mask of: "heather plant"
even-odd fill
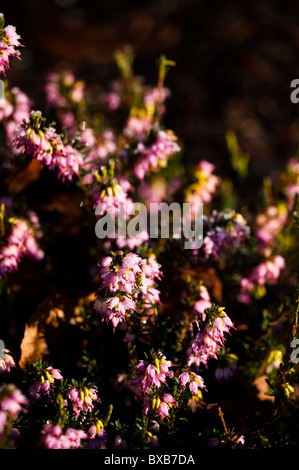
[[[6,79],[4,97],[0,99],[0,170],[1,174],[0,239],[0,305],[3,322],[0,345],[6,345],[0,355],[0,444],[1,448],[66,449],[144,449],[177,446],[253,448],[294,446],[298,444],[298,370],[296,356],[298,333],[298,219],[299,164],[297,157],[290,158],[283,172],[266,177],[261,188],[263,202],[252,208],[244,194],[244,187],[254,192],[250,178],[250,156],[241,149],[235,134],[230,130],[225,134],[230,168],[235,184],[219,172],[214,164],[203,159],[187,167],[183,161],[183,142],[166,126],[167,104],[172,92],[165,85],[167,73],[176,64],[162,55],[158,61],[157,83],[149,86],[144,78],[135,75],[133,49],[127,47],[114,54],[120,77],[103,87],[99,95],[71,71],[49,72],[43,87],[44,110],[37,110],[33,99]],[[200,217],[196,203],[204,204],[203,230],[200,247],[186,250],[183,239],[173,236],[162,238],[160,227],[154,239],[148,230],[138,231],[133,239],[126,231],[126,223],[137,224],[135,210],[139,201],[148,207],[151,202],[191,204],[190,224]],[[60,262],[61,252],[53,250],[54,222],[46,218],[43,209],[50,197],[52,205],[59,190],[74,199],[86,237],[82,247],[79,234],[73,247],[71,268]],[[37,308],[33,300],[25,321],[16,297],[28,273],[36,271],[49,285],[47,302]],[[8,71],[10,57],[19,57],[20,39],[13,26],[4,26],[3,14],[0,23],[0,73]],[[119,216],[125,202],[126,211],[118,221],[125,224],[100,240],[96,235],[96,224],[103,224],[106,216]],[[66,304],[55,304],[60,295],[71,297],[72,309],[68,313]],[[76,353],[67,353],[74,342]],[[28,295],[35,290],[32,282]]]

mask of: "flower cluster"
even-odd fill
[[[193,177],[195,181],[187,187],[186,192],[185,198],[185,202],[193,204],[196,203],[210,203],[218,188],[220,184],[220,178],[214,174],[215,166],[206,160],[201,160],[198,164],[196,168],[193,173]],[[196,212],[192,215],[197,216]]]
[[[5,22],[3,14],[1,12],[0,17],[0,73],[5,73],[6,70],[9,69],[9,62],[12,57],[20,58],[20,53],[18,47],[22,46],[19,40],[20,36],[16,32],[16,28],[11,25],[4,27]]]
[[[69,135],[73,136],[76,132],[78,127],[77,123],[76,114],[80,112],[82,107],[84,108],[84,82],[80,81],[77,81],[74,75],[71,71],[63,71],[61,72],[55,72],[49,73],[46,79],[46,83],[44,89],[47,104],[57,112],[57,118],[62,127],[66,129]]]
[[[159,392],[159,389],[166,384],[166,380],[173,377],[173,371],[169,369],[174,365],[171,361],[166,360],[165,356],[160,351],[156,354],[154,354],[151,364],[143,360],[139,361],[135,368],[134,374],[135,376],[131,381],[131,387],[137,397],[143,401],[143,412],[145,416],[151,411],[156,412],[161,420],[169,417],[169,408],[175,405],[175,399],[169,393]]]
[[[98,291],[98,297],[95,303],[95,309],[107,322],[111,322],[114,328],[120,323],[126,320],[126,316],[139,311],[137,304],[141,297],[141,307],[146,307],[147,303],[151,307],[153,303],[159,302],[159,292],[156,288],[156,279],[161,278],[160,267],[153,256],[148,259],[144,259],[133,253],[129,253],[125,256],[121,250],[111,255],[106,257],[101,261],[100,270],[101,284]]]
[[[167,166],[167,161],[176,153],[180,151],[180,148],[176,141],[174,134],[169,131],[159,130],[156,134],[154,131],[153,143],[149,145],[148,143],[141,140],[138,144],[136,150],[137,158],[137,162],[134,168],[135,174],[139,180],[143,180],[146,174],[150,171],[156,171],[160,168]]]
[[[25,412],[28,405],[28,400],[21,390],[13,384],[5,384],[0,387],[0,440],[10,441],[14,442],[19,436],[18,430],[12,426],[16,423],[21,412]]]
[[[80,387],[75,387],[71,388],[68,393],[68,397],[71,401],[74,412],[76,416],[79,416],[81,412],[86,413],[93,410],[94,406],[94,401],[99,401],[96,388],[89,388],[85,386]]]
[[[193,322],[193,337],[187,350],[187,365],[190,367],[193,363],[198,371],[201,364],[203,364],[207,367],[208,360],[212,358],[217,359],[219,352],[223,347],[226,340],[225,333],[230,333],[231,328],[235,328],[231,320],[225,312],[223,307],[218,307],[213,304],[209,307],[209,302],[207,291],[204,289],[204,295],[205,299],[200,300],[194,304],[194,308],[198,314],[198,319]]]
[[[55,380],[62,380],[63,378],[59,370],[55,369],[51,366],[47,367],[47,368],[40,370],[40,377],[30,388],[28,393],[30,398],[36,400],[40,399],[42,395],[50,396],[51,387],[53,387]]]
[[[256,219],[257,231],[256,229],[255,235],[260,242],[260,251],[267,253],[273,249],[273,243],[275,243],[278,235],[283,227],[287,221],[287,212],[286,207],[282,205],[278,207],[274,206],[268,206],[264,212],[259,214]]]
[[[36,240],[36,235],[33,228],[24,220],[13,218],[9,219],[11,231],[5,239],[4,245],[0,250],[0,279],[4,277],[9,272],[17,270],[21,259],[25,256],[31,257],[37,260],[41,260],[44,256],[44,252],[39,247]]]
[[[250,273],[248,277],[241,278],[240,283],[240,292],[238,297],[241,302],[246,304],[250,303],[251,298],[250,295],[255,292],[258,296],[262,296],[265,291],[265,285],[271,285],[276,284],[281,272],[285,267],[285,262],[284,258],[280,255],[276,255],[271,259],[267,259],[253,268],[252,268]]]
[[[200,249],[200,253],[202,252],[205,258],[214,257],[222,257],[227,251],[230,253],[236,251],[244,242],[249,237],[250,229],[242,215],[231,210],[218,212],[214,210],[211,216],[204,216],[204,235],[202,247]]]
[[[6,135],[6,144],[16,155],[20,150],[12,146],[16,130],[21,126],[24,120],[27,121],[29,120],[31,109],[31,102],[27,95],[18,87],[14,87],[10,90],[5,90],[5,96],[0,98],[0,121],[3,122],[4,127]]]
[[[71,180],[74,176],[79,174],[80,165],[83,164],[83,158],[80,152],[69,144],[64,144],[60,135],[57,134],[54,127],[47,127],[44,119],[40,111],[32,111],[29,120],[16,130],[13,145],[18,149],[20,149],[23,154],[28,155],[37,160],[50,169],[57,168],[59,176],[63,181],[66,179]]]
[[[206,388],[202,377],[194,372],[192,371],[189,372],[185,371],[179,376],[180,382],[182,387],[186,387],[187,383],[191,393],[196,397],[200,397],[201,395],[201,391],[202,389],[206,390]]]
[[[115,172],[115,166],[113,161],[110,161],[107,166],[102,166],[99,171],[94,172],[93,175],[92,180],[88,182],[91,188],[90,193],[94,207],[100,206],[96,209],[96,214],[101,217],[106,213],[110,216],[118,218],[119,216],[125,219],[127,219],[133,210],[133,201],[128,197],[128,193],[131,187],[129,182],[124,178],[118,178]]]
[[[50,423],[45,423],[42,427],[40,435],[40,441],[39,443],[40,447],[48,449],[67,449],[80,448],[82,439],[86,439],[88,437],[84,431],[71,428],[65,430],[58,424],[52,422],[48,422]]]

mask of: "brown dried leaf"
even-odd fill
[[[267,375],[261,375],[254,380],[253,385],[255,388],[257,392],[257,397],[260,401],[264,401],[266,400],[274,402],[274,397],[265,394],[269,392],[269,387],[265,379],[269,379]]]
[[[72,350],[75,350],[79,337],[78,332],[83,321],[80,308],[91,303],[95,297],[93,293],[88,296],[77,300],[68,299],[60,295],[53,295],[44,300],[37,308],[26,324],[23,339],[21,343],[21,355],[19,363],[20,367],[22,368],[40,358],[51,353],[55,357],[59,358],[59,355],[71,356]]]
[[[36,160],[31,160],[25,167],[13,169],[6,178],[5,182],[8,186],[8,191],[11,193],[18,193],[25,189],[28,186],[35,181],[39,179],[41,170],[41,166],[40,162]]]

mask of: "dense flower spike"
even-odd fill
[[[217,359],[219,352],[224,345],[225,341],[225,333],[230,333],[230,329],[235,327],[232,322],[225,312],[223,307],[217,307],[212,304],[210,305],[209,295],[206,289],[202,286],[200,294],[202,295],[202,300],[197,301],[194,306],[194,310],[198,313],[198,320],[195,320],[194,325],[196,331],[187,350],[187,365],[190,367],[193,363],[197,369],[203,364],[207,367],[208,361],[212,358]]]
[[[156,280],[161,278],[160,266],[156,261],[153,255],[146,260],[133,253],[128,253],[125,257],[121,250],[116,253],[112,253],[112,256],[105,257],[101,262],[100,267],[101,284],[98,291],[98,297],[95,303],[95,309],[107,322],[111,322],[115,330],[119,323],[125,321],[126,316],[138,311],[137,302],[141,303],[141,307],[151,307],[154,303],[160,303],[159,292],[156,288]]]
[[[5,22],[4,21],[4,17],[2,13],[0,13],[0,73],[4,73],[10,67],[9,63],[11,58],[14,57],[20,58],[20,53],[18,47],[22,46],[19,40],[20,36],[16,32],[16,28],[11,25],[4,27]]]
[[[7,237],[6,242],[0,250],[0,279],[4,277],[8,273],[17,270],[21,259],[25,256],[29,256],[37,260],[43,259],[44,253],[37,244],[36,237],[33,228],[29,226],[27,222],[14,218],[9,220],[11,220],[12,229]]]
[[[27,122],[17,129],[13,143],[17,149],[20,149],[23,154],[30,156],[34,159],[41,161],[42,164],[52,169],[57,168],[59,177],[64,181],[66,179],[71,180],[74,176],[79,174],[80,165],[83,164],[83,158],[79,151],[68,144],[63,144],[61,136],[57,134],[53,127],[46,127],[45,121],[39,111],[32,111],[28,122]]]
[[[62,380],[63,378],[59,370],[53,368],[50,366],[40,372],[40,379],[35,382],[30,388],[28,393],[30,398],[35,400],[40,399],[43,394],[47,396],[50,394],[51,388],[54,384],[55,380]]]
[[[131,385],[138,396],[144,396],[151,395],[152,388],[160,389],[161,385],[166,383],[167,377],[173,377],[173,373],[170,369],[173,365],[172,361],[166,360],[165,356],[159,352],[154,355],[153,361],[150,364],[143,360],[139,361],[135,368],[136,377],[131,381]]]
[[[96,388],[90,388],[83,386],[78,388],[74,386],[68,393],[68,398],[70,399],[75,415],[79,416],[81,412],[87,413],[93,410],[94,406],[94,401],[99,401]]]
[[[93,176],[90,181],[85,181],[90,184],[91,188],[90,192],[94,207],[97,207],[97,215],[101,217],[106,213],[113,217],[117,218],[119,216],[127,220],[133,211],[134,207],[133,201],[128,197],[128,193],[131,187],[130,183],[124,178],[118,178],[115,172],[115,164],[111,159],[108,166],[102,166],[99,171],[94,172]]]
[[[156,139],[152,145],[148,146],[145,142],[141,142],[138,144],[136,153],[141,156],[134,168],[135,175],[141,180],[143,180],[145,175],[150,171],[157,171],[160,167],[163,168],[168,165],[167,164],[168,159],[172,157],[176,153],[180,151],[180,147],[176,141],[176,137],[172,133],[161,130],[159,130]]]

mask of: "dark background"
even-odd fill
[[[155,84],[157,77],[156,59],[163,53],[178,64],[167,76],[166,85],[172,90],[172,96],[168,101],[168,110],[165,123],[183,140],[185,151],[185,162],[195,162],[203,158],[216,163],[219,172],[226,171],[228,159],[224,135],[227,129],[233,129],[237,134],[242,148],[251,154],[251,172],[257,179],[282,166],[297,150],[297,106],[290,101],[290,83],[295,78],[299,78],[299,4],[295,1],[255,1],[153,0],[144,2],[128,0],[19,0],[1,1],[1,10],[5,15],[7,24],[14,24],[23,39],[22,62],[15,61],[7,77],[12,83],[20,86],[33,97],[42,85],[45,72],[50,70],[71,69],[77,77],[85,79],[87,83],[98,83],[107,87],[111,79],[117,78],[117,71],[113,56],[115,50],[128,43],[134,46],[136,56],[135,67],[136,73],[143,75],[149,84]]]

